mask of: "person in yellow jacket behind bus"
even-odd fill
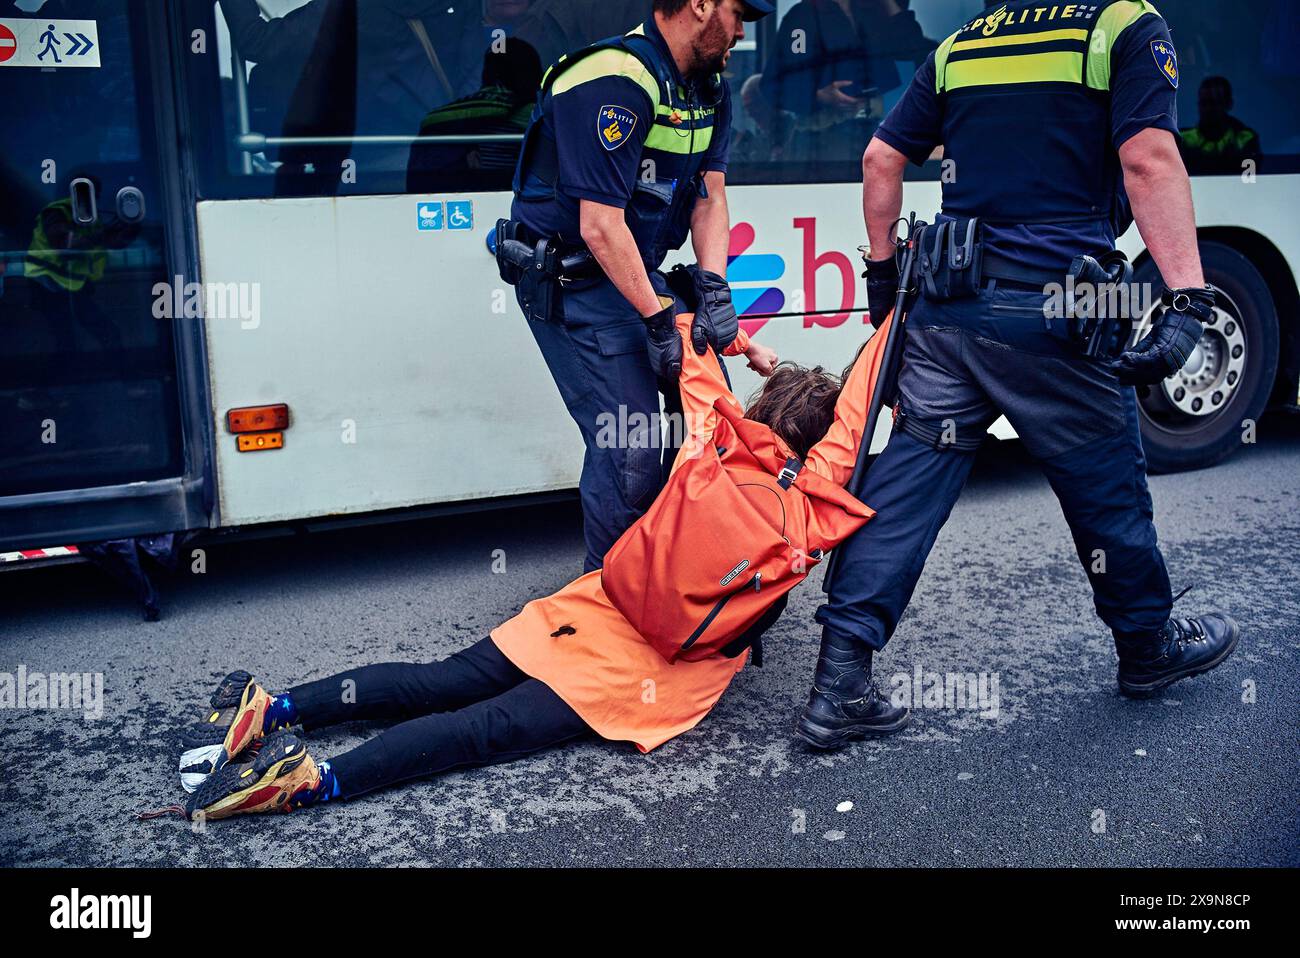
[[[83,330],[99,343],[108,364],[121,364],[124,352],[120,331],[114,318],[99,307],[95,294],[97,288],[110,274],[109,250],[127,247],[138,236],[139,226],[120,222],[109,214],[101,213],[89,224],[77,223],[69,196],[48,204],[38,213],[24,261],[23,274],[31,282],[33,305],[55,339],[51,356],[65,358],[78,351],[76,329]],[[100,183],[96,177],[87,177],[96,196],[100,194]]]

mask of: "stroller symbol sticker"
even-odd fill
[[[421,203],[417,204],[417,230],[422,231],[439,231],[443,229],[444,213],[443,203]]]

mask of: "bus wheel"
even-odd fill
[[[1150,472],[1161,473],[1204,468],[1224,460],[1242,446],[1245,433],[1264,411],[1275,380],[1279,354],[1279,321],[1269,289],[1255,266],[1237,251],[1220,243],[1203,241],[1199,245],[1206,281],[1216,290],[1215,316],[1206,326],[1203,338],[1182,370],[1155,386],[1138,389],[1141,434]],[[1154,262],[1148,259],[1135,273],[1135,282],[1152,284],[1153,289],[1164,288]],[[1143,315],[1133,341],[1144,337],[1163,308],[1158,302]]]

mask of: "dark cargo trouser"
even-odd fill
[[[423,664],[389,663],[365,666],[289,689],[303,727],[310,730],[361,720],[384,720],[400,722],[353,749],[330,759],[343,798],[349,799],[381,787],[454,769],[503,763],[590,733],[590,728],[550,687],[518,670],[489,637],[438,662]]]
[[[584,572],[602,567],[604,555],[623,532],[649,507],[661,488],[675,452],[661,442],[659,397],[661,386],[648,362],[646,328],[635,310],[609,281],[602,278],[594,285],[564,289],[557,298],[556,316],[549,322],[527,320],[567,408],[582,433],[586,449],[580,483],[586,550]],[[675,389],[669,389],[665,412],[680,411],[680,399]]]
[[[856,637],[878,650],[885,647],[910,599],[926,559],[969,474],[979,440],[998,415],[1003,413],[1044,472],[1059,500],[1093,589],[1096,612],[1119,639],[1150,635],[1165,623],[1172,605],[1167,571],[1157,544],[1137,417],[1136,395],[1102,365],[1081,355],[1069,342],[1062,319],[1044,329],[1042,292],[989,286],[974,298],[938,303],[919,300],[909,318],[899,382],[900,408],[915,427],[903,432],[896,425],[887,446],[869,470],[861,497],[878,515],[844,544],[827,602],[817,611],[817,621],[845,636]],[[934,436],[933,445],[916,436]]]

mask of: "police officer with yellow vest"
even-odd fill
[[[652,17],[625,36],[610,38],[563,58],[546,73],[516,171],[511,219],[499,222],[494,240],[503,280],[511,284],[566,405],[582,433],[587,449],[580,483],[586,545],[585,571],[599,568],[609,547],[651,503],[662,485],[666,465],[658,425],[660,388],[671,413],[682,348],[672,317],[684,302],[697,311],[691,343],[698,353],[731,345],[739,326],[725,277],[730,234],[725,185],[731,115],[729,92],[720,74],[732,48],[744,35],[744,24],[773,11],[770,0],[654,0]],[[658,270],[668,252],[682,246],[689,232],[698,263],[676,274],[672,286]],[[754,346],[749,358],[756,367],[772,365],[771,352]],[[601,424],[613,424],[629,434],[613,434]]]
[[[945,167],[942,215],[920,236],[916,301],[907,317],[894,429],[886,448],[867,473],[860,495],[878,514],[845,546],[817,619],[823,626],[822,648],[809,700],[796,726],[799,737],[824,749],[903,728],[908,711],[884,700],[871,683],[872,653],[885,647],[910,599],[930,549],[965,483],[982,437],[999,414],[1005,414],[1056,493],[1092,587],[1096,612],[1113,633],[1119,657],[1118,689],[1128,696],[1145,696],[1221,664],[1237,644],[1239,626],[1225,613],[1173,619],[1169,579],[1156,541],[1134,387],[1155,384],[1182,368],[1212,316],[1215,298],[1202,276],[1190,186],[1178,151],[1175,94],[1179,80],[1177,57],[1166,23],[1148,0],[1108,0],[1079,4],[1023,0],[989,6],[940,45],[871,140],[864,155],[864,211],[870,246],[867,277],[870,313],[882,322],[900,282],[893,241],[906,163],[922,163],[941,145]],[[1151,333],[1126,347],[1134,316],[1103,316],[1099,296],[1132,275],[1113,241],[1127,227],[1128,205],[1166,285]],[[1057,309],[1062,288],[1078,295],[1077,309]]]

